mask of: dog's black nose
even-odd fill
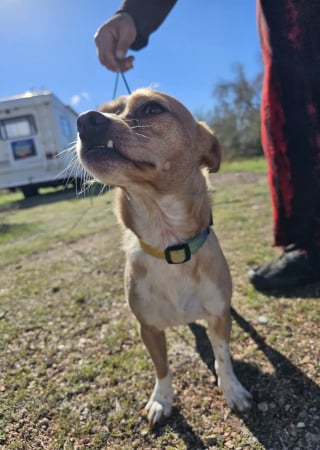
[[[108,130],[110,123],[110,119],[103,114],[99,112],[95,111],[88,111],[80,115],[77,120],[77,127],[79,134],[81,140],[85,142],[96,143],[100,143],[106,134]]]

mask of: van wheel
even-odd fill
[[[21,190],[25,198],[28,198],[33,197],[38,195],[38,189],[36,186],[32,185],[29,185],[21,187]]]

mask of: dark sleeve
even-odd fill
[[[138,50],[146,46],[148,42],[149,35],[158,28],[167,16],[177,0],[123,0],[119,10],[116,13],[124,12],[130,15],[134,20],[137,30],[137,38],[131,46],[130,48],[134,50]]]

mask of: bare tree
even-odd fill
[[[225,152],[226,157],[229,159],[262,155],[262,151],[260,139],[260,101],[261,95],[262,73],[257,74],[252,80],[248,79],[242,64],[235,64],[232,69],[233,75],[232,80],[223,81],[219,82],[214,88],[213,95],[216,101],[216,105],[212,114],[208,121],[219,137]]]

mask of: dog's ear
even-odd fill
[[[209,172],[216,172],[219,170],[221,161],[221,148],[218,140],[205,122],[199,122],[199,146],[201,153],[201,158],[200,163],[209,169]]]

